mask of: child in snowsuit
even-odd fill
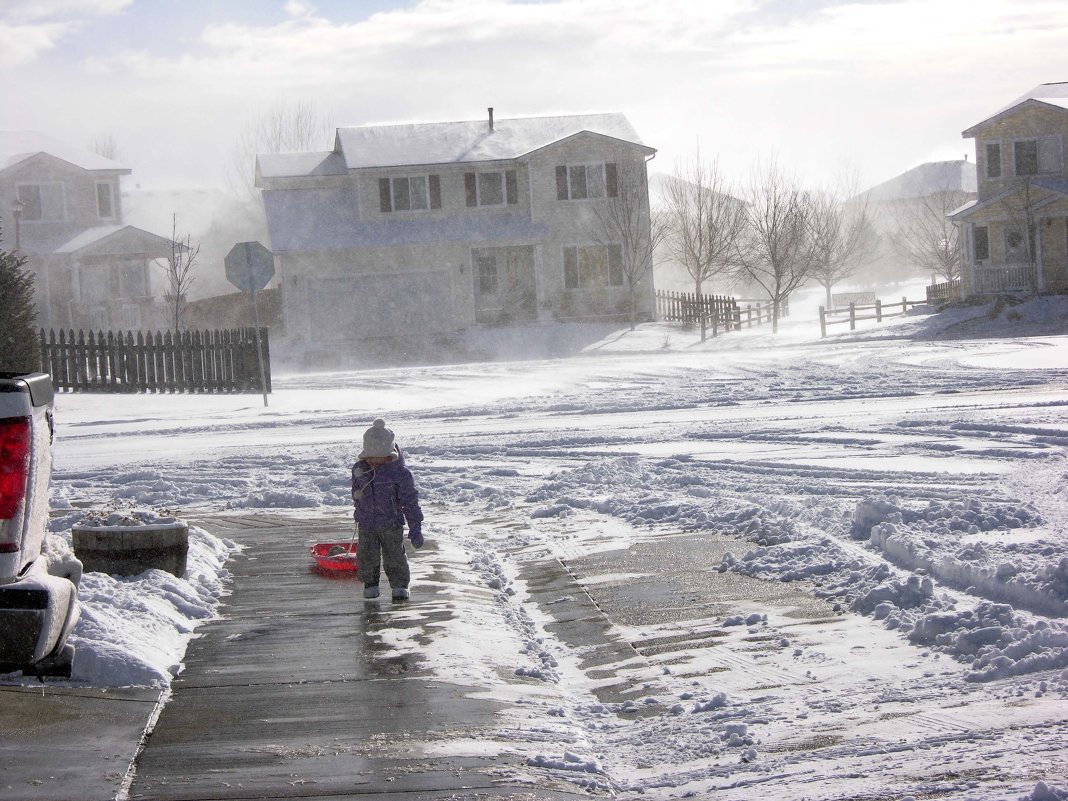
[[[407,520],[410,541],[415,548],[421,547],[424,541],[421,529],[423,517],[412,473],[407,468],[392,431],[385,427],[385,421],[377,418],[363,436],[363,448],[352,468],[352,495],[355,508],[354,517],[358,527],[357,565],[359,577],[364,584],[363,596],[370,599],[379,597],[380,570],[383,565],[392,590],[392,600],[406,600],[409,596],[410,572],[403,544],[404,524]]]

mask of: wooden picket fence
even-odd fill
[[[706,295],[698,296],[694,293],[685,293],[656,290],[657,319],[670,322],[681,322],[685,324],[700,324],[703,342],[706,337],[707,328],[711,327],[713,338],[721,331],[739,330],[773,322],[773,305],[766,299],[739,299],[727,296]],[[780,318],[789,316],[789,301],[785,298],[780,305]]]
[[[51,374],[55,389],[73,392],[237,393],[261,391],[254,327],[219,331],[147,332],[59,331],[39,331],[43,370]],[[268,329],[260,328],[260,336],[263,350],[265,390],[271,392]]]
[[[697,323],[702,317],[709,318],[716,317],[721,321],[724,329],[733,318],[737,305],[732,297],[711,295],[698,296],[694,293],[687,293],[658,290],[656,294],[657,312],[657,319],[670,322]]]

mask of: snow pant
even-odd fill
[[[381,569],[383,565],[391,588],[407,588],[410,581],[409,567],[404,548],[404,529],[400,527],[391,529],[367,530],[361,525],[358,535],[357,557],[358,575],[365,586],[379,585]]]

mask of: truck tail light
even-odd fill
[[[31,418],[26,417],[0,419],[0,521],[9,520],[17,515],[22,508],[27,489],[31,446]],[[15,534],[21,528],[13,525],[10,532],[4,532],[9,526],[0,526],[0,553],[10,553],[17,552],[20,546]]]

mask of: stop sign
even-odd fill
[[[275,273],[273,254],[258,241],[237,243],[225,257],[224,262],[227,279],[243,292],[252,292],[264,289]]]

